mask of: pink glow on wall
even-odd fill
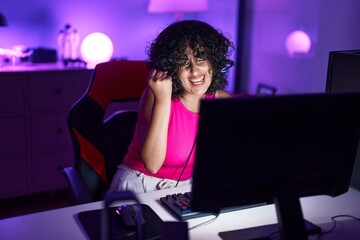
[[[200,12],[207,11],[209,7],[208,5],[208,1],[206,0],[150,0],[149,3],[148,8],[148,12],[153,13],[159,13],[174,12],[175,14],[176,20],[181,20],[181,14],[184,12]]]
[[[149,2],[148,11],[152,13],[171,12],[194,12],[207,11],[208,9],[208,4],[207,0],[150,0]]]

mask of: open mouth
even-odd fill
[[[195,86],[201,86],[204,82],[204,80],[205,76],[200,76],[202,77],[199,77],[195,79],[190,80],[191,83]]]

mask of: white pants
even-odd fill
[[[163,179],[155,177],[149,176],[137,170],[135,170],[123,164],[120,164],[117,171],[114,176],[109,192],[120,191],[131,191],[134,193],[143,193],[162,189],[171,188],[175,187],[177,182],[176,180],[167,179]],[[178,186],[190,184],[191,183],[191,179],[184,181],[179,181]]]

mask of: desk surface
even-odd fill
[[[102,208],[102,202],[95,202],[93,203],[80,205],[32,214],[0,220],[0,239],[35,239],[39,240],[44,239],[87,239],[86,233],[81,229],[76,220],[77,213],[84,211]],[[190,239],[220,239],[217,232],[240,229],[270,224],[277,222],[274,204],[259,207],[221,214],[215,221],[209,224],[195,228],[189,231]],[[360,192],[352,189],[350,189],[347,193],[334,198],[327,196],[306,197],[301,199],[302,210],[305,218],[327,230],[331,228],[332,224],[331,217],[337,215],[343,215],[348,214],[356,217],[360,217]],[[169,189],[138,195],[139,201],[150,206],[161,218],[164,221],[177,221],[160,203],[159,198],[170,193],[184,192],[190,190],[190,186],[186,186],[175,189]],[[359,239],[360,233],[360,222],[349,218],[341,218],[339,226],[332,234],[327,235],[323,239],[339,239]],[[202,223],[214,217],[211,216],[188,220],[189,227]]]

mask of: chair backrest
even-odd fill
[[[146,86],[146,82],[148,71],[145,61],[112,61],[98,64],[95,68],[88,88],[84,94],[71,108],[68,113],[67,121],[74,147],[75,161],[75,167],[82,177],[90,192],[94,201],[102,199],[104,193],[111,183],[112,178],[116,171],[116,166],[120,164],[126,152],[134,132],[137,118],[137,112],[125,110],[121,111],[115,113],[105,120],[104,118],[106,110],[111,102],[127,101],[140,99],[142,92]]]

